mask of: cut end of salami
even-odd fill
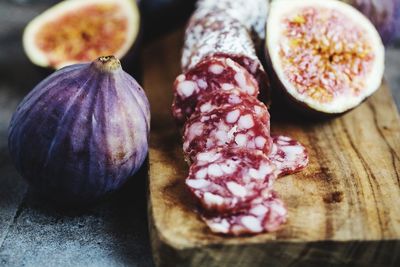
[[[259,87],[267,101],[269,101],[270,89],[269,79],[257,55],[257,48],[261,48],[262,41],[265,37],[265,26],[267,17],[268,3],[264,0],[224,0],[218,1],[208,0],[198,1],[197,8],[189,22],[185,32],[185,37],[181,60],[182,69],[185,71],[195,67],[198,63],[208,57],[220,56],[232,59],[245,68],[254,76],[258,83]]]
[[[263,195],[268,195],[271,189],[272,184],[276,177],[276,168],[262,152],[255,150],[226,148],[228,149],[215,149],[198,154],[194,162],[190,167],[189,174],[186,180],[186,184],[190,191],[195,197],[203,208],[209,213],[218,212],[219,214],[236,212],[248,208],[252,200]]]
[[[204,60],[184,74],[179,75],[176,79],[174,85],[174,101],[172,107],[173,115],[178,122],[182,123],[192,114],[198,102],[209,93],[215,91],[227,91],[235,88],[248,95],[257,96],[259,92],[257,81],[254,78],[248,71],[232,60],[228,58],[219,57],[212,57]]]
[[[272,146],[270,154],[268,156],[271,161],[277,166],[278,172],[278,176],[281,176],[294,173],[299,171],[307,166],[308,162],[308,154],[306,148],[301,144],[297,141],[289,137],[283,136],[272,136]]]
[[[267,197],[261,197],[251,201],[249,208],[233,214],[213,216],[208,217],[203,215],[203,219],[206,223],[212,232],[227,235],[239,236],[240,235],[249,235],[275,231],[279,229],[287,220],[287,210],[283,202],[273,192]]]
[[[202,113],[194,115],[187,121],[184,127],[183,148],[186,158],[190,162],[195,158],[197,154],[211,149],[228,147],[233,148],[244,148],[258,150],[268,155],[271,148],[271,144],[269,124],[264,122],[262,117],[255,113],[252,107],[241,104],[235,105],[226,105],[212,111],[206,113]]]

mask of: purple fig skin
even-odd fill
[[[91,202],[121,187],[142,165],[148,153],[148,142],[150,127],[150,114],[149,103],[144,91],[136,81],[122,69],[119,61],[112,56],[100,58],[91,63],[79,64],[68,66],[55,72],[36,86],[20,103],[10,122],[8,143],[10,153],[18,171],[32,186],[35,191],[62,203],[80,203]]]
[[[381,36],[383,43],[386,45],[392,44],[395,40],[400,38],[400,0],[381,0],[377,1],[373,0],[343,0],[352,5],[370,19],[377,29]]]

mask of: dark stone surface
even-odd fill
[[[146,217],[145,170],[134,177],[122,190],[91,207],[79,210],[65,210],[53,207],[51,203],[41,200],[27,190],[27,186],[12,166],[7,149],[7,128],[12,113],[19,102],[29,90],[43,78],[46,72],[32,65],[22,51],[21,38],[23,28],[27,22],[55,0],[0,0],[0,185],[0,266],[153,266],[150,249]],[[386,78],[391,86],[398,108],[400,104],[400,51],[396,49],[388,49],[387,56]]]

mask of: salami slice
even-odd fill
[[[254,96],[257,96],[259,91],[257,83],[251,74],[237,63],[228,58],[220,58],[212,57],[201,62],[195,67],[184,74],[179,75],[176,79],[174,85],[174,101],[172,107],[173,115],[178,122],[184,122],[193,112],[199,100],[207,93],[216,90],[229,90],[233,88],[237,88],[246,94]]]
[[[262,65],[257,56],[253,41],[248,31],[241,22],[227,15],[226,12],[218,10],[208,10],[204,11],[198,8],[191,19],[185,33],[185,38],[181,61],[182,69],[186,71],[196,66],[199,62],[208,57],[212,57],[217,56],[231,58],[245,68],[254,76],[258,83],[260,88],[268,93],[269,91],[269,82],[268,77]]]
[[[227,148],[225,149],[214,149],[198,154],[190,168],[188,177],[186,179],[186,184],[192,194],[198,199],[201,206],[209,212],[216,212],[219,214],[236,212],[242,209],[248,208],[253,199],[269,193],[273,182],[276,178],[275,167],[270,161],[262,152],[251,149],[235,149]]]
[[[271,161],[277,166],[278,172],[278,176],[282,176],[287,174],[291,174],[301,170],[308,164],[308,155],[305,147],[297,141],[285,136],[272,136],[272,146],[270,154],[268,156]]]
[[[270,116],[265,104],[260,101],[256,98],[249,95],[239,90],[239,88],[234,88],[230,90],[217,90],[205,95],[202,99],[198,101],[197,105],[194,111],[194,114],[206,113],[211,112],[217,109],[223,108],[227,106],[242,105],[247,107],[253,110],[261,120],[263,124],[267,125],[268,129],[270,124]]]
[[[231,147],[239,147],[259,150],[268,155],[271,147],[269,124],[265,124],[259,116],[253,111],[252,107],[248,107],[244,105],[239,104],[237,105],[226,105],[220,108],[207,113],[201,113],[191,117],[186,123],[184,127],[183,148],[187,161],[190,163],[197,153],[203,152],[214,148]]]
[[[253,39],[256,44],[261,44],[265,37],[265,27],[267,18],[268,8],[268,1],[264,0],[217,0],[219,1],[211,0],[198,0],[197,3],[197,8],[203,10],[219,10],[224,11],[230,16],[240,21],[252,34]]]
[[[233,214],[221,215],[208,217],[203,215],[203,219],[206,223],[212,232],[221,234],[239,236],[237,235],[256,234],[264,232],[270,232],[278,230],[282,224],[286,223],[287,217],[287,210],[284,204],[273,191],[269,196],[264,198],[262,197],[254,199],[251,203],[249,208]]]

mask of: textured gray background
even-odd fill
[[[36,198],[29,190],[13,167],[9,158],[6,139],[9,120],[17,104],[28,91],[44,77],[44,72],[30,63],[22,52],[21,41],[22,30],[26,23],[53,1],[49,0],[17,0],[11,1],[0,0],[0,266],[142,266],[140,267],[153,266],[148,237],[144,173],[135,176],[129,184],[117,194],[106,199],[92,207],[81,210],[62,210],[54,208],[51,204]],[[386,78],[389,82],[398,108],[400,104],[400,49],[387,49],[386,64]]]

